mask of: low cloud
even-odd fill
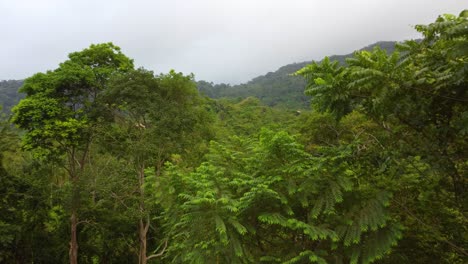
[[[196,78],[217,82],[238,83],[276,69],[285,64],[321,58],[326,55],[347,53],[380,40],[401,40],[420,37],[413,28],[415,24],[426,24],[434,21],[440,13],[459,13],[467,4],[457,0],[435,1],[417,0],[413,1],[343,0],[320,1],[316,0],[268,0],[247,1],[207,0],[192,1],[182,0],[165,1],[117,0],[111,1],[71,0],[67,1],[53,0],[45,1],[17,0],[0,2],[2,37],[0,45],[0,79],[21,79],[38,72],[54,69],[71,52],[80,50],[94,43],[111,41],[120,46],[126,54],[134,59],[136,64],[157,72],[166,72],[170,69],[195,74]]]

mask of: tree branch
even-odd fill
[[[394,201],[400,206],[407,215],[411,217],[423,226],[432,229],[436,239],[443,242],[447,243],[450,246],[456,251],[468,257],[468,253],[464,250],[464,248],[458,246],[453,243],[446,238],[441,235],[438,230],[427,224],[415,215],[407,208],[401,203],[399,202],[395,199]]]
[[[165,244],[163,248],[159,253],[151,255],[146,258],[146,260],[150,260],[150,259],[162,256],[164,254],[168,244],[168,240],[166,238],[165,243]]]

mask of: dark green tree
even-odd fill
[[[147,187],[147,178],[160,176],[164,163],[174,154],[179,155],[190,164],[190,161],[198,161],[205,147],[207,140],[211,137],[210,126],[211,117],[204,106],[204,100],[198,95],[192,75],[187,76],[173,71],[156,76],[150,71],[139,69],[114,77],[111,87],[106,94],[113,111],[115,122],[106,130],[103,144],[108,144],[112,153],[119,159],[126,163],[128,167],[132,169],[129,177],[136,179],[132,186],[136,191],[137,201],[135,210],[138,217],[139,263],[144,263],[153,258],[162,256],[164,249],[158,253],[148,254],[148,242],[156,249],[156,237],[149,241],[149,233],[157,234],[159,228],[151,220],[157,215],[156,204],[153,200],[155,190]],[[167,244],[167,237],[165,240],[161,244]],[[148,176],[148,168],[152,169]]]
[[[90,148],[95,136],[96,127],[106,119],[103,115],[104,106],[101,101],[101,94],[107,87],[108,80],[112,75],[133,69],[133,62],[122,53],[119,48],[111,43],[90,45],[90,47],[82,51],[69,54],[69,59],[61,64],[56,70],[37,74],[25,80],[24,84],[20,91],[27,95],[13,110],[14,114],[12,121],[22,129],[26,130],[23,140],[25,149],[34,151],[36,156],[60,163],[67,172],[69,183],[71,187],[71,198],[69,206],[70,220],[70,246],[69,255],[71,264],[76,264],[78,260],[78,226],[81,222],[78,216],[80,208],[80,179],[84,173]]]
[[[387,181],[387,186],[394,194],[391,205],[395,207],[395,218],[400,219],[407,227],[401,250],[395,254],[404,259],[420,259],[422,263],[436,260],[440,263],[463,263],[467,256],[467,227],[466,163],[467,149],[466,140],[468,104],[467,90],[468,52],[467,28],[468,24],[468,12],[464,11],[459,16],[447,15],[441,16],[432,24],[415,27],[425,38],[421,41],[407,41],[398,46],[398,52],[389,55],[381,49],[359,52],[343,66],[329,60],[307,66],[296,73],[305,77],[308,82],[306,93],[312,97],[312,103],[317,110],[331,113],[339,119],[348,115],[354,110],[363,114],[384,132],[377,137],[382,147],[380,161],[374,166],[381,166],[394,181]]]

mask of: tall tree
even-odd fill
[[[409,226],[405,235],[411,240],[418,241],[424,253],[420,254],[417,250],[407,251],[411,259],[419,259],[422,254],[432,256],[427,260],[450,263],[461,263],[468,255],[466,251],[467,223],[466,217],[467,195],[467,179],[466,175],[468,99],[467,95],[468,77],[468,11],[463,11],[459,16],[447,15],[441,16],[433,23],[415,27],[425,38],[421,41],[408,41],[399,45],[398,52],[389,55],[381,49],[359,52],[343,66],[329,60],[309,65],[296,73],[306,78],[308,82],[306,93],[312,96],[312,103],[319,111],[330,112],[339,119],[354,111],[359,111],[386,133],[378,138],[383,147],[382,158],[390,162],[380,162],[380,167],[398,180],[387,182],[387,186],[394,191],[393,205],[397,208],[398,218],[407,219],[404,223]],[[412,174],[400,173],[408,170],[409,165],[413,168]],[[442,223],[433,219],[441,219]],[[428,234],[424,238],[420,234]]]
[[[203,106],[204,102],[198,94],[192,75],[187,76],[173,71],[169,73],[155,76],[153,72],[142,69],[138,69],[115,77],[112,81],[111,89],[107,91],[106,96],[112,104],[115,121],[107,133],[106,142],[114,154],[131,168],[136,179],[135,186],[137,199],[139,251],[138,253],[139,263],[144,264],[150,259],[161,256],[163,252],[148,254],[148,235],[152,226],[153,233],[156,228],[151,222],[151,212],[154,211],[155,203],[151,201],[153,190],[147,188],[147,177],[160,176],[163,165],[173,153],[187,157],[189,153],[192,159],[197,160],[196,156],[200,156],[200,148],[210,136],[209,127],[210,116]],[[149,174],[147,168],[153,168]],[[166,239],[162,244],[168,244]]]
[[[80,195],[79,182],[85,170],[88,154],[95,135],[96,128],[105,118],[103,114],[104,106],[101,101],[101,94],[106,89],[110,77],[115,74],[133,69],[133,61],[124,55],[119,48],[111,43],[91,45],[92,46],[79,52],[70,53],[68,60],[60,64],[56,70],[36,74],[26,80],[20,91],[27,95],[14,109],[13,123],[26,130],[23,140],[24,148],[35,152],[36,157],[46,159],[60,163],[68,173],[69,183],[71,187],[71,198],[69,210],[70,216],[70,239],[69,258],[71,264],[76,264],[78,260],[78,233],[80,202]]]

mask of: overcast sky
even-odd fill
[[[420,37],[413,28],[415,24],[426,24],[434,21],[440,13],[458,14],[468,6],[468,1],[464,0],[152,0],[0,0],[0,79],[23,79],[35,73],[57,68],[57,64],[65,60],[68,53],[81,50],[93,43],[112,42],[121,47],[123,52],[134,60],[135,64],[160,73],[173,69],[187,73],[193,72],[198,80],[232,83],[244,82],[290,63],[319,59],[326,55],[345,54],[380,40],[401,40]]]

